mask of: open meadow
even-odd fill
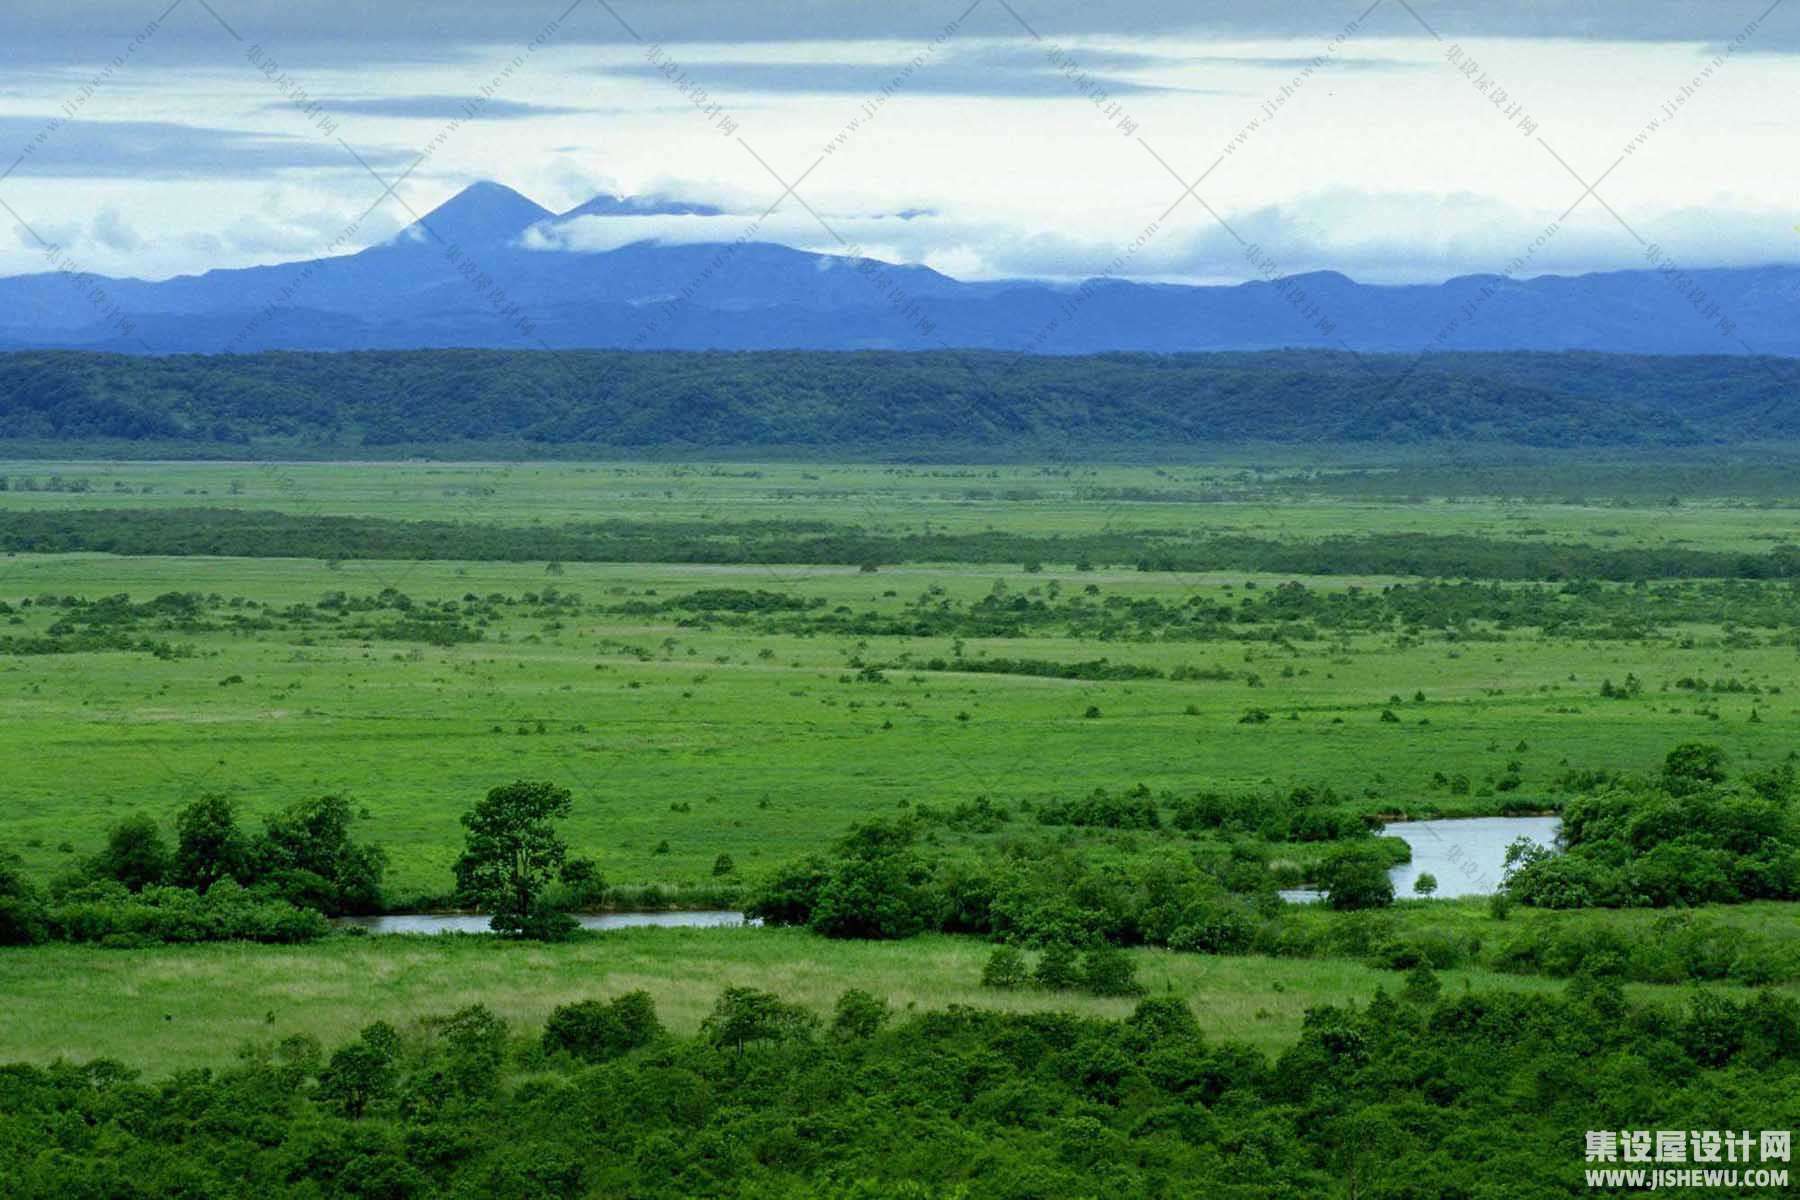
[[[125,616],[122,628],[161,651],[96,644],[0,657],[0,741],[9,764],[3,837],[38,872],[94,850],[108,824],[139,810],[165,820],[201,792],[221,792],[258,815],[309,796],[343,794],[366,816],[366,835],[391,853],[390,891],[399,902],[445,895],[460,836],[456,816],[486,788],[517,778],[553,779],[577,793],[569,837],[619,885],[708,886],[721,853],[746,874],[827,845],[852,822],[984,796],[1015,808],[1096,789],[1331,786],[1376,813],[1473,815],[1556,809],[1570,768],[1644,770],[1685,739],[1716,741],[1744,767],[1775,762],[1795,748],[1798,594],[1790,581],[1552,584],[1508,581],[1439,615],[1426,594],[1406,610],[1344,620],[1330,602],[1419,584],[1405,577],[1208,570],[1142,571],[1129,562],[907,562],[875,565],[260,558],[76,553],[0,558],[0,590],[11,647],[94,626],[67,603],[194,593],[198,607]],[[285,466],[108,464],[124,491],[20,491],[16,464],[0,512],[136,505],[196,489],[215,505],[313,503],[326,512],[540,525],[583,519],[786,519],[842,526],[991,527],[1028,537],[1065,526],[1273,531],[1288,541],[1426,529],[1545,542],[1756,545],[1800,516],[1719,500],[1676,507],[1517,504],[1490,497],[1413,503],[1330,502],[1306,493],[1247,506],[1073,499],[1096,482],[1051,479],[1058,504],[960,500],[978,480],[990,491],[1025,486],[1029,471],[768,468]],[[34,480],[105,478],[99,467],[30,468]],[[830,475],[829,498],[790,494],[800,475]],[[1506,604],[1520,593],[1547,596],[1549,618]],[[1151,471],[1085,472],[1120,486]],[[1104,664],[1057,679],[1038,665]],[[436,624],[394,618],[443,609]]]

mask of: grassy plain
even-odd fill
[[[1266,624],[1204,639],[1075,636],[1049,627],[1018,636],[858,636],[763,618],[698,618],[665,602],[707,588],[759,589],[819,602],[809,613],[907,617],[928,601],[965,611],[986,597],[1172,605],[1253,603],[1292,577],[1238,572],[1143,573],[1124,563],[905,564],[867,573],[851,567],[126,557],[87,553],[0,557],[0,636],[46,639],[69,612],[56,598],[203,592],[270,625],[154,633],[182,651],[0,654],[0,843],[43,880],[97,849],[109,824],[136,810],[164,819],[203,791],[226,792],[253,818],[307,796],[345,794],[367,813],[357,834],[388,848],[393,903],[443,896],[461,837],[456,817],[492,785],[548,777],[576,792],[568,839],[617,885],[727,886],[832,843],[853,821],[989,796],[1035,829],[1021,805],[1142,784],[1179,793],[1323,783],[1381,813],[1470,815],[1558,806],[1569,767],[1650,770],[1679,741],[1718,742],[1739,771],[1786,758],[1800,729],[1794,625],[1744,627],[1732,606],[1626,638],[1519,626],[1288,635]],[[1460,533],[1512,541],[1757,552],[1800,538],[1800,490],[1763,471],[1736,495],[1686,471],[1674,506],[1639,469],[1496,474],[1486,484],[1238,465],[1168,468],[583,465],[0,463],[0,511],[215,507],[529,526],[577,521],[805,521],[878,531],[1080,533],[1103,529],[1199,529],[1294,541],[1400,532]],[[480,939],[338,939],[296,948],[222,945],[119,951],[60,945],[0,953],[0,1061],[109,1054],[153,1071],[228,1061],[238,1043],[309,1031],[331,1045],[378,1017],[401,1021],[479,1001],[528,1027],[559,1002],[646,987],[673,1029],[690,1032],[725,985],[763,986],[822,1011],[853,985],[926,1009],[959,1002],[1118,1014],[1128,1001],[979,989],[981,943],[937,936],[899,944],[828,942],[795,931],[653,931],[591,935],[564,947],[527,947]],[[1187,997],[1209,1033],[1274,1050],[1292,1041],[1307,1006],[1363,998],[1397,977],[1354,961],[1232,958],[1133,950],[1147,986]],[[503,602],[476,642],[448,646],[299,627],[280,614],[334,592],[368,597],[391,587],[422,603],[558,592],[581,600],[559,609]],[[1164,677],[1105,681],[923,668],[960,650],[965,660],[1097,661],[1156,669]],[[1488,940],[1559,915],[1519,911],[1505,929],[1478,904],[1438,903],[1396,909],[1406,928]],[[1739,925],[1791,942],[1794,906],[1763,904],[1707,913],[1726,937]],[[1550,980],[1465,969],[1445,973],[1446,986],[1558,987]],[[1131,855],[1166,834],[1083,833],[1091,852]],[[1327,595],[1417,581],[1337,575],[1296,580]],[[933,832],[954,853],[1010,834]],[[1602,699],[1603,682],[1640,681],[1635,699]],[[1635,928],[1658,913],[1589,914]],[[1769,584],[1771,604],[1795,603],[1792,584]],[[1444,774],[1469,776],[1467,795],[1445,790]],[[1693,679],[1733,682],[1726,690],[1682,688]],[[720,853],[738,870],[715,880]]]
[[[965,655],[1229,669],[1261,679],[1095,681],[989,674],[890,671],[880,686],[856,681],[849,661],[950,655],[950,639],[782,635],[584,611],[551,630],[537,617],[509,616],[480,643],[451,647],[230,632],[176,636],[195,656],[165,660],[132,651],[0,658],[0,754],[9,764],[1,837],[41,871],[96,847],[106,825],[138,809],[165,818],[204,790],[226,791],[254,815],[314,794],[346,794],[370,813],[365,835],[389,847],[398,896],[441,893],[461,836],[455,818],[488,787],[517,778],[555,778],[578,793],[570,838],[618,883],[703,883],[721,852],[749,870],[824,846],[853,820],[895,814],[901,804],[956,804],[982,793],[1009,804],[1145,784],[1156,790],[1327,783],[1396,812],[1499,811],[1430,786],[1440,770],[1487,778],[1521,761],[1523,785],[1505,799],[1554,807],[1553,781],[1567,766],[1648,769],[1675,743],[1704,736],[1745,765],[1776,760],[1792,749],[1800,711],[1791,645],[1726,648],[1720,628],[1678,629],[1644,642],[1578,642],[1522,630],[1497,643],[1400,642],[1388,635],[1277,646],[1262,642],[1092,644],[1061,638],[967,639]],[[548,582],[542,565],[346,563],[341,570],[294,560],[118,559],[84,556],[13,560],[0,597],[213,591],[275,605],[394,586],[421,600],[557,587],[601,603],[720,586],[789,590],[860,610],[894,611],[931,585],[976,600],[1001,579],[1025,594],[1052,582],[1136,595],[1169,594],[1170,582],[1131,573],[985,569],[802,570],[777,583],[759,568],[573,565]],[[1763,692],[1698,697],[1659,689],[1685,675],[1732,676]],[[1649,693],[1632,702],[1601,701],[1599,687],[1634,673]],[[1256,578],[1175,584],[1227,599]],[[43,632],[58,614],[35,606],[11,632]],[[1274,715],[1266,724],[1239,723],[1251,706]]]
[[[1298,540],[1389,533],[1467,534],[1531,541],[1584,542],[1612,549],[1686,547],[1755,551],[1800,539],[1800,490],[1780,472],[1578,465],[1506,472],[1320,468],[1230,462],[1209,466],[900,466],[755,463],[751,464],[10,462],[0,458],[0,474],[9,480],[0,508],[66,510],[219,508],[524,526],[579,521],[824,521],[881,533],[1006,531],[1039,535],[1113,529],[1196,529]]]

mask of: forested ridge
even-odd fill
[[[204,448],[336,448],[386,454],[411,446],[503,445],[633,451],[759,448],[878,455],[934,450],[1013,452],[1250,443],[1405,445],[1449,441],[1540,447],[1653,447],[1740,443],[1800,436],[1800,419],[1790,401],[1800,389],[1800,365],[1788,360],[1555,353],[1479,353],[1412,358],[1315,351],[1037,358],[990,352],[846,353],[531,352],[440,350],[146,358],[76,352],[0,354],[0,442],[127,441]]]

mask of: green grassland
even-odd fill
[[[1188,467],[1089,466],[1063,462],[1037,466],[895,466],[757,463],[723,465],[530,463],[212,463],[1,461],[0,510],[179,509],[208,508],[510,525],[606,520],[647,522],[820,520],[881,533],[1000,531],[1044,535],[1111,529],[1181,529],[1302,541],[1337,535],[1421,533],[1591,544],[1611,549],[1685,547],[1753,551],[1800,540],[1800,487],[1783,474],[1751,469],[1672,467],[1661,474],[1639,467],[1573,466],[1498,473],[1405,466],[1376,468],[1265,466],[1243,461]]]
[[[1135,1000],[1033,990],[1003,992],[978,986],[987,947],[970,938],[928,936],[900,943],[836,942],[792,930],[638,929],[586,935],[564,945],[515,944],[488,936],[340,938],[306,947],[211,945],[124,951],[58,945],[0,954],[0,993],[8,997],[8,1020],[0,1025],[0,1062],[116,1057],[157,1077],[177,1069],[228,1064],[241,1046],[306,1033],[338,1045],[374,1019],[401,1025],[482,1002],[522,1029],[536,1029],[556,1005],[643,989],[654,997],[660,1017],[676,1034],[693,1034],[721,991],[733,986],[770,990],[826,1016],[845,989],[860,988],[888,1000],[894,1010],[939,1010],[958,1003],[1011,1011],[1068,1011],[1117,1019],[1131,1012]],[[1295,1042],[1307,1007],[1366,1002],[1379,986],[1395,993],[1401,977],[1354,962],[1207,956],[1139,949],[1132,952],[1149,993],[1185,998],[1209,1038],[1237,1040],[1274,1054]],[[1549,992],[1564,986],[1554,981],[1476,970],[1443,971],[1444,988]],[[1633,984],[1631,997],[1680,1003],[1691,988]]]
[[[932,586],[966,602],[988,595],[998,582],[1026,597],[1052,586],[1139,598],[1239,598],[1284,581],[962,566],[856,570],[572,564],[550,579],[543,564],[322,563],[291,560],[123,559],[83,555],[6,559],[0,598],[208,591],[274,606],[394,587],[421,601],[555,588],[583,599],[549,619],[525,605],[503,610],[478,642],[447,647],[290,631],[167,634],[190,658],[118,651],[0,657],[0,753],[9,764],[1,837],[41,872],[96,848],[106,825],[138,809],[166,818],[202,791],[224,791],[256,815],[308,796],[342,793],[369,812],[364,834],[392,853],[391,889],[400,898],[442,894],[461,835],[455,818],[489,787],[517,778],[553,778],[577,792],[570,839],[618,884],[702,884],[720,852],[750,871],[826,845],[852,821],[987,795],[1009,805],[1106,789],[1328,784],[1385,812],[1425,814],[1556,807],[1555,779],[1568,767],[1649,769],[1673,743],[1704,736],[1745,767],[1787,755],[1800,717],[1793,646],[1768,637],[1729,639],[1719,627],[1670,628],[1642,641],[1584,641],[1515,629],[1496,642],[1367,635],[1312,641],[1096,642],[1060,637],[964,638],[964,656],[1215,669],[1230,679],[1101,681],[889,668],[882,683],[862,682],[853,663],[951,656],[953,639],[771,633],[667,615],[620,615],[602,610],[720,585],[789,593],[864,612],[894,613]],[[1477,784],[1520,761],[1522,785],[1504,797],[1453,796],[1431,786],[1436,772],[1465,772]],[[1735,679],[1753,691],[1700,695],[1663,686],[1687,676]],[[36,604],[0,633],[42,634],[60,614]],[[1644,684],[1638,700],[1601,700],[1598,689],[1633,674]],[[1379,581],[1308,580],[1320,589],[1378,585]],[[1272,715],[1261,725],[1239,721],[1251,707]]]

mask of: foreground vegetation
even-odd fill
[[[771,992],[726,988],[691,1037],[667,1034],[653,995],[640,991],[589,998],[522,1027],[477,1004],[401,1027],[379,1020],[331,1048],[306,1035],[263,1040],[232,1067],[146,1083],[116,1062],[0,1070],[0,1166],[16,1196],[124,1195],[983,1197],[1179,1196],[1508,1196],[1565,1196],[1581,1186],[1586,1131],[1630,1123],[1683,1131],[1755,1123],[1786,1131],[1800,1119],[1800,1002],[1766,993],[1741,1003],[1701,994],[1682,1009],[1632,1005],[1614,983],[1590,978],[1561,998],[1454,991],[1424,973],[1397,999],[1380,991],[1364,1005],[1310,1009],[1297,1041],[1273,1063],[1241,1042],[1209,1039],[1181,999],[1147,998],[1121,1020],[961,1009],[904,1015],[861,988],[840,995],[828,1020]],[[1783,1181],[1737,1195],[1784,1194]]]

